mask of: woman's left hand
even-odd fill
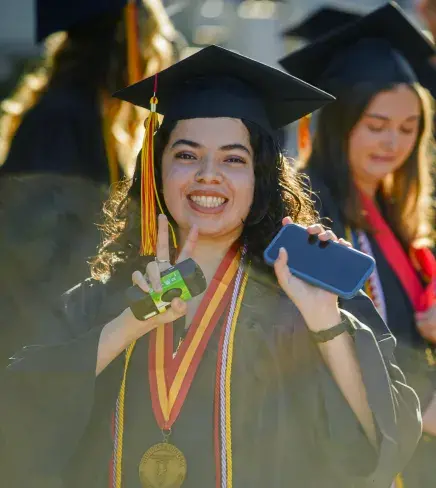
[[[436,343],[436,304],[432,306],[425,312],[419,312],[415,315],[417,327],[418,331],[423,338],[430,342],[434,344]]]
[[[338,305],[338,297],[331,293],[320,288],[311,285],[292,275],[287,265],[288,257],[285,249],[281,249],[279,256],[274,265],[275,273],[281,287],[286,294],[295,304],[303,316],[310,330],[316,332],[320,330],[324,330],[336,325],[341,321]],[[307,228],[308,233],[312,235],[316,235],[320,241],[330,241],[338,242],[344,246],[351,247],[351,244],[342,239],[338,239],[336,235],[330,230],[325,230],[322,225],[316,224]],[[283,225],[291,224],[293,222],[289,216],[283,219]]]

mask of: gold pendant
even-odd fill
[[[144,453],[139,466],[139,477],[143,488],[179,488],[182,484],[186,476],[187,470],[187,465],[185,457],[179,449],[170,443],[165,442],[154,445]]]

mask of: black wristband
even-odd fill
[[[341,319],[342,319],[340,323],[328,329],[316,332],[310,331],[310,334],[313,340],[318,343],[324,343],[329,341],[346,332],[353,336],[355,331],[355,329],[348,317],[341,313]]]

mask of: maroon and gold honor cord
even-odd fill
[[[187,473],[187,465],[185,457],[179,449],[169,442],[172,427],[180,413],[208,343],[223,312],[227,309],[226,318],[219,346],[220,352],[217,363],[217,378],[215,411],[220,411],[215,428],[215,440],[217,460],[217,482],[220,487],[231,488],[232,484],[230,401],[230,389],[234,334],[248,275],[243,271],[245,252],[245,248],[242,252],[234,245],[223,260],[201,302],[185,339],[174,357],[173,330],[172,324],[161,326],[150,333],[149,352],[149,380],[153,411],[157,422],[162,431],[163,441],[149,448],[144,454],[139,464],[139,476],[143,487],[177,487],[182,485]],[[111,473],[111,488],[122,488],[122,472],[125,396],[127,385],[127,371],[135,342],[127,350],[123,377],[115,415],[114,430],[114,452]]]

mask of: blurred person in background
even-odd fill
[[[46,322],[39,320],[47,313],[52,313],[53,298],[61,290],[67,290],[76,283],[72,280],[81,279],[89,273],[89,266],[85,260],[94,254],[99,240],[99,231],[95,224],[99,219],[101,208],[101,201],[105,195],[104,190],[94,182],[80,178],[57,175],[48,175],[44,178],[38,178],[38,184],[35,184],[35,176],[11,176],[0,178],[0,226],[1,230],[0,249],[1,277],[0,284],[0,371],[4,368],[13,352],[25,342],[30,339],[37,342],[43,337],[56,336],[56,331],[49,333],[46,328],[38,329]],[[11,316],[15,317],[14,322],[9,321]]]
[[[38,41],[59,30],[67,28],[68,32],[60,35],[63,41],[53,50],[49,43],[45,65],[31,75],[26,75],[16,93],[2,105],[6,112],[0,121],[3,125],[2,140],[6,161],[0,172],[2,191],[0,207],[4,244],[14,249],[13,238],[17,238],[13,260],[8,252],[0,253],[0,266],[7,280],[8,273],[22,273],[20,289],[33,293],[32,276],[39,277],[43,269],[46,283],[65,291],[84,277],[86,260],[94,254],[100,240],[93,227],[99,220],[100,213],[95,209],[95,200],[105,201],[110,181],[115,182],[128,172],[129,159],[134,157],[135,140],[141,141],[144,126],[139,123],[140,111],[111,98],[111,92],[131,81],[169,66],[175,57],[171,36],[175,39],[175,32],[159,0],[145,0],[142,9],[136,8],[136,3],[119,0],[87,2],[83,0],[60,4],[51,0],[38,0]],[[64,251],[64,265],[48,266],[59,248]],[[33,253],[39,268],[29,259],[25,249],[34,249],[37,241],[41,254]],[[118,161],[124,161],[126,171],[119,171]],[[86,214],[86,203],[91,210]],[[42,297],[43,289],[36,292]]]
[[[107,186],[131,171],[135,156],[135,139],[145,114],[111,98],[113,92],[125,85],[139,80],[144,74],[149,75],[172,64],[175,59],[175,47],[178,36],[163,7],[160,0],[71,0],[64,2],[53,0],[37,0],[37,41],[47,40],[44,60],[41,67],[23,77],[16,90],[2,105],[3,114],[0,120],[0,176],[8,174],[51,173],[83,177]]]
[[[303,169],[310,176],[321,215],[331,221],[334,232],[343,237],[347,236],[357,249],[374,256],[378,267],[364,287],[398,341],[396,356],[410,384],[418,393],[424,413],[424,437],[412,461],[403,474],[405,486],[412,488],[434,485],[434,460],[436,453],[436,423],[434,394],[436,390],[436,311],[434,283],[436,276],[435,260],[428,246],[433,246],[431,183],[429,150],[432,137],[431,95],[420,85],[411,65],[423,66],[434,54],[434,48],[395,5],[389,4],[320,39],[282,60],[282,64],[289,72],[334,93],[338,100],[321,110],[318,117],[312,149]],[[300,63],[303,58],[306,62],[303,67]]]
[[[46,325],[53,324],[53,297],[66,290],[89,274],[87,259],[94,254],[101,238],[94,224],[100,220],[101,204],[106,198],[108,186],[130,172],[135,160],[135,140],[141,141],[143,113],[110,97],[111,93],[119,88],[168,66],[174,61],[176,33],[159,0],[131,2],[124,0],[81,0],[69,1],[37,0],[37,36],[39,41],[48,37],[45,58],[41,67],[24,77],[13,95],[3,102],[0,123],[0,188],[0,274],[0,370],[4,368],[11,354],[24,344],[59,338],[64,331],[48,329]],[[13,483],[7,464],[0,467],[6,487]],[[2,451],[0,427],[0,465],[6,458]]]

